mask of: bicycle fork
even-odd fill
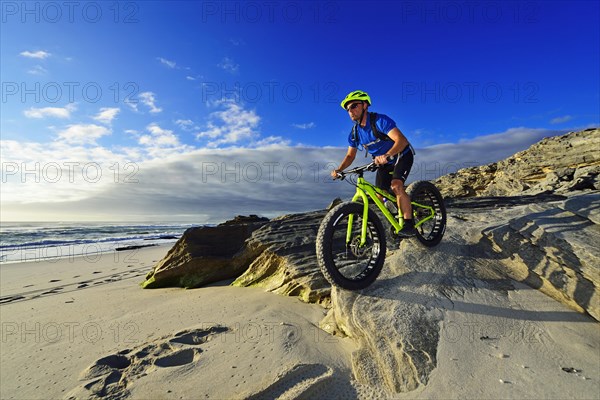
[[[359,246],[362,247],[366,244],[367,240],[368,219],[369,205],[368,197],[364,190],[358,190],[352,199],[352,202],[357,202],[358,199],[362,199],[363,205],[363,213],[362,218],[360,242]],[[396,230],[399,231],[403,229],[403,219],[397,220],[384,205],[382,201],[375,195],[371,196],[375,203],[384,214],[384,215]],[[351,243],[353,230],[354,214],[348,216],[348,223],[346,239],[346,243],[347,247]]]

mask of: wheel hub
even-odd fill
[[[349,245],[349,248],[353,255],[358,258],[360,257],[364,257],[371,249],[371,247],[368,242],[361,246],[361,237],[359,236],[355,236],[351,241]]]

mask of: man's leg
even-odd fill
[[[416,235],[413,218],[411,200],[404,188],[404,184],[412,167],[413,161],[413,156],[412,152],[406,153],[399,159],[394,168],[393,177],[391,184],[392,189],[396,195],[399,209],[402,213],[404,220],[404,226],[400,234],[401,237],[410,237]]]
[[[392,179],[393,169],[394,165],[388,165],[380,167],[377,171],[376,178],[376,186],[381,189],[392,193],[391,185]],[[379,199],[383,201],[383,196],[378,194]]]
[[[404,220],[412,219],[412,208],[411,201],[404,188],[404,182],[400,179],[393,179],[391,185],[393,191],[396,195],[397,200],[398,208],[402,213]]]

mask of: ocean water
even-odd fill
[[[114,251],[119,248],[133,246],[144,246],[168,243],[174,243],[183,233],[188,228],[199,225],[185,224],[150,224],[144,223],[134,224],[112,223],[77,223],[45,222],[41,223],[29,222],[0,222],[0,263],[8,263],[34,261],[81,256],[92,256],[99,253]]]

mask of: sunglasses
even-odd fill
[[[359,105],[363,103],[361,102],[357,102],[355,103],[354,103],[348,106],[347,111],[349,111],[354,109]]]

